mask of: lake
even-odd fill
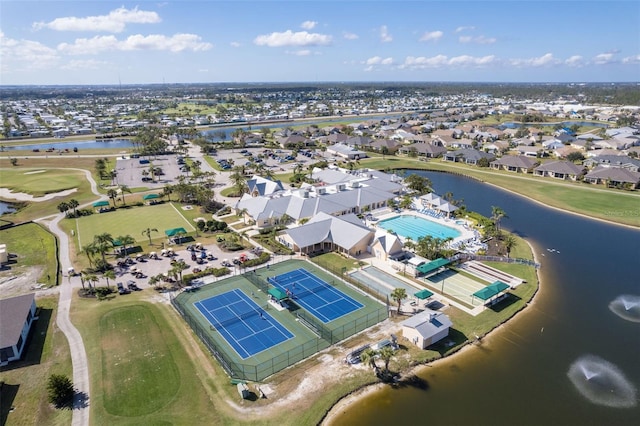
[[[57,150],[69,149],[71,152],[74,147],[77,147],[79,151],[85,149],[112,149],[116,148],[121,149],[129,149],[133,147],[133,142],[129,139],[114,139],[106,141],[86,140],[69,140],[65,142],[46,142],[23,145],[4,145],[4,151],[19,150],[26,150],[31,151],[34,149],[38,149],[42,152],[50,148]]]
[[[608,374],[619,371],[636,389],[640,388],[640,323],[626,321],[608,309],[609,303],[621,295],[640,295],[638,267],[640,263],[640,231],[563,213],[472,179],[442,173],[416,172],[431,179],[436,193],[452,192],[457,200],[462,198],[469,209],[490,217],[492,205],[502,207],[509,217],[502,220],[502,227],[525,237],[533,246],[542,265],[539,271],[541,289],[530,306],[501,328],[485,338],[480,345],[474,345],[449,358],[419,370],[419,376],[425,380],[425,389],[410,387],[395,389],[388,387],[351,405],[332,425],[562,425],[637,425],[640,414],[637,394],[632,408],[614,408],[592,402],[581,393],[595,389],[606,397],[612,386]],[[580,386],[574,386],[568,375],[573,363],[582,369]],[[588,367],[596,369],[589,372],[581,357],[592,355],[604,360]]]

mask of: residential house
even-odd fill
[[[448,150],[442,146],[430,143],[412,143],[412,144],[400,147],[397,153],[404,155],[410,155],[413,151],[418,157],[433,158],[442,156]]]
[[[493,161],[495,159],[495,155],[487,153],[473,149],[461,149],[454,151],[450,151],[443,154],[443,160],[445,161],[462,162],[468,164],[477,165],[480,159],[485,158],[489,161]]]
[[[29,333],[34,321],[37,320],[36,313],[35,295],[32,293],[0,300],[0,366],[4,366],[13,361],[19,360],[24,352],[25,346]]]
[[[355,149],[347,145],[341,143],[337,143],[328,147],[327,148],[327,153],[335,155],[340,156],[349,160],[357,160],[368,156],[366,152]]]
[[[604,184],[608,186],[623,186],[628,185],[632,188],[636,188],[640,187],[640,172],[636,172],[621,168],[598,166],[584,176],[584,181],[596,184]]]
[[[388,153],[395,153],[402,145],[402,143],[395,140],[383,139],[376,139],[370,144],[370,148],[374,151],[381,152],[383,151],[383,147],[386,147]]]
[[[636,172],[640,171],[640,159],[635,159],[627,156],[615,155],[600,155],[586,160],[582,163],[586,166],[591,168],[597,166],[615,168],[621,168]]]
[[[568,161],[552,161],[542,164],[535,168],[533,172],[534,176],[551,177],[559,179],[576,181],[578,177],[584,173],[585,167],[573,163]]]
[[[452,326],[452,322],[445,313],[427,309],[401,322],[403,336],[421,349],[425,349],[430,346],[445,338],[449,335],[449,331]]]
[[[529,173],[532,168],[537,164],[536,160],[530,157],[524,156],[517,156],[507,155],[491,162],[490,167],[497,170],[503,170],[510,171],[518,173]]]

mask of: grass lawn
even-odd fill
[[[17,255],[17,258],[11,260],[6,269],[0,273],[0,278],[5,278],[11,276],[19,275],[24,268],[35,266],[41,266],[43,270],[37,282],[51,286],[56,285],[57,264],[55,240],[54,236],[44,228],[35,223],[27,223],[22,225],[6,229],[2,231],[2,243],[6,243],[9,253]]]
[[[37,197],[65,190],[76,188],[85,180],[84,173],[78,170],[52,169],[28,169],[22,168],[10,169],[4,168],[0,170],[0,180],[2,187],[8,188],[13,192],[18,192],[27,193]]]
[[[208,373],[197,371],[188,347],[175,330],[172,323],[177,321],[167,305],[150,303],[142,300],[145,294],[134,294],[103,302],[95,300],[74,300],[72,318],[83,336],[89,359],[92,395],[91,414],[93,424],[192,424],[197,417],[199,424],[222,424],[219,414],[212,407],[212,399],[202,383],[209,381]]]
[[[65,337],[55,324],[57,305],[57,297],[44,297],[36,299],[36,305],[40,308],[38,321],[36,321],[27,342],[26,352],[22,360],[0,369],[0,380],[5,382],[0,395],[0,425],[71,425],[72,410],[56,410],[47,401],[46,381],[51,374],[62,374],[72,378],[72,367],[68,344]],[[13,411],[9,412],[10,407],[14,407]]]
[[[180,212],[180,206],[175,206],[171,203],[165,203],[151,206],[134,207],[127,209],[120,209],[110,212],[82,217],[76,220],[76,237],[80,247],[92,242],[94,236],[103,233],[110,233],[114,238],[128,234],[138,241],[148,241],[147,236],[141,233],[149,227],[157,229],[158,233],[152,232],[152,238],[164,237],[164,231],[172,228],[183,227],[188,233],[196,230],[193,226]]]

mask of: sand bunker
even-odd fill
[[[43,196],[38,197],[34,197],[33,195],[24,193],[14,192],[7,188],[0,188],[0,198],[11,200],[20,201],[27,201],[36,202],[47,201],[54,198],[59,197],[63,197],[71,194],[77,191],[77,188],[67,190],[54,193],[50,193]]]

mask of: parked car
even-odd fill
[[[126,288],[125,288],[122,282],[119,282],[117,283],[118,293],[121,295],[130,293],[130,290]]]

